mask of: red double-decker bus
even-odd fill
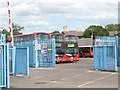
[[[55,52],[56,59],[54,60],[58,63],[59,62],[66,61],[65,56],[65,38],[63,34],[62,34],[54,33],[56,34],[51,34],[51,39],[53,39],[54,37],[55,41],[55,46],[56,54]]]
[[[37,40],[50,40],[51,38],[50,39],[50,34],[49,33],[41,32],[34,32],[36,33],[29,34],[15,35],[14,38],[14,43],[18,43],[23,42]]]
[[[79,57],[85,57],[83,58],[88,57],[93,57],[93,47],[91,46],[79,46]]]
[[[66,51],[66,60],[71,62],[78,61],[79,61],[79,57],[78,44],[78,40],[76,35],[70,34],[66,34],[65,37]]]

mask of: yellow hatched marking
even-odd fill
[[[88,73],[93,72],[95,71],[90,71],[80,74],[72,76],[68,78],[64,78],[60,80],[63,80],[70,79],[72,77],[76,77],[81,76]]]

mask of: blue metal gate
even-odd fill
[[[52,41],[48,40],[47,41],[35,40],[34,50],[36,57],[34,58],[36,62],[36,67],[55,67],[55,42],[53,39]],[[38,48],[37,46],[38,44]]]
[[[93,48],[94,52],[93,50],[94,54],[93,57],[94,55],[94,69],[96,70],[100,69],[101,70],[116,71],[117,71],[117,57],[116,50],[116,46],[94,46]]]
[[[119,66],[119,55],[118,55],[119,52],[118,52],[118,48],[119,47],[118,45],[120,40],[118,36],[96,36],[96,38],[95,38],[96,40],[95,40],[95,44],[96,46],[99,46],[99,44],[101,44],[101,46],[116,46],[116,54],[117,54],[117,64]],[[99,42],[99,41],[101,41]],[[101,43],[100,43],[101,42]]]
[[[4,44],[0,45],[0,87],[5,88],[5,87],[9,88],[10,86],[9,73],[9,45],[7,44]]]
[[[119,51],[120,43],[119,45],[120,41],[120,37],[116,36],[97,36],[95,40],[95,44],[93,48],[93,50],[94,56],[93,54],[94,62],[94,66],[95,70],[100,69],[100,70],[104,70],[117,71],[117,66],[118,66],[120,65],[119,62],[119,57],[120,57],[119,53],[120,55]]]
[[[26,48],[16,48],[16,55],[15,68],[15,73],[20,74],[28,75],[29,77],[29,48],[28,47]]]

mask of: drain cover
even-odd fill
[[[47,82],[37,82],[34,84],[45,84]]]

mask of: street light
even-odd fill
[[[93,40],[93,33],[94,29],[91,29],[92,33],[91,37]]]

